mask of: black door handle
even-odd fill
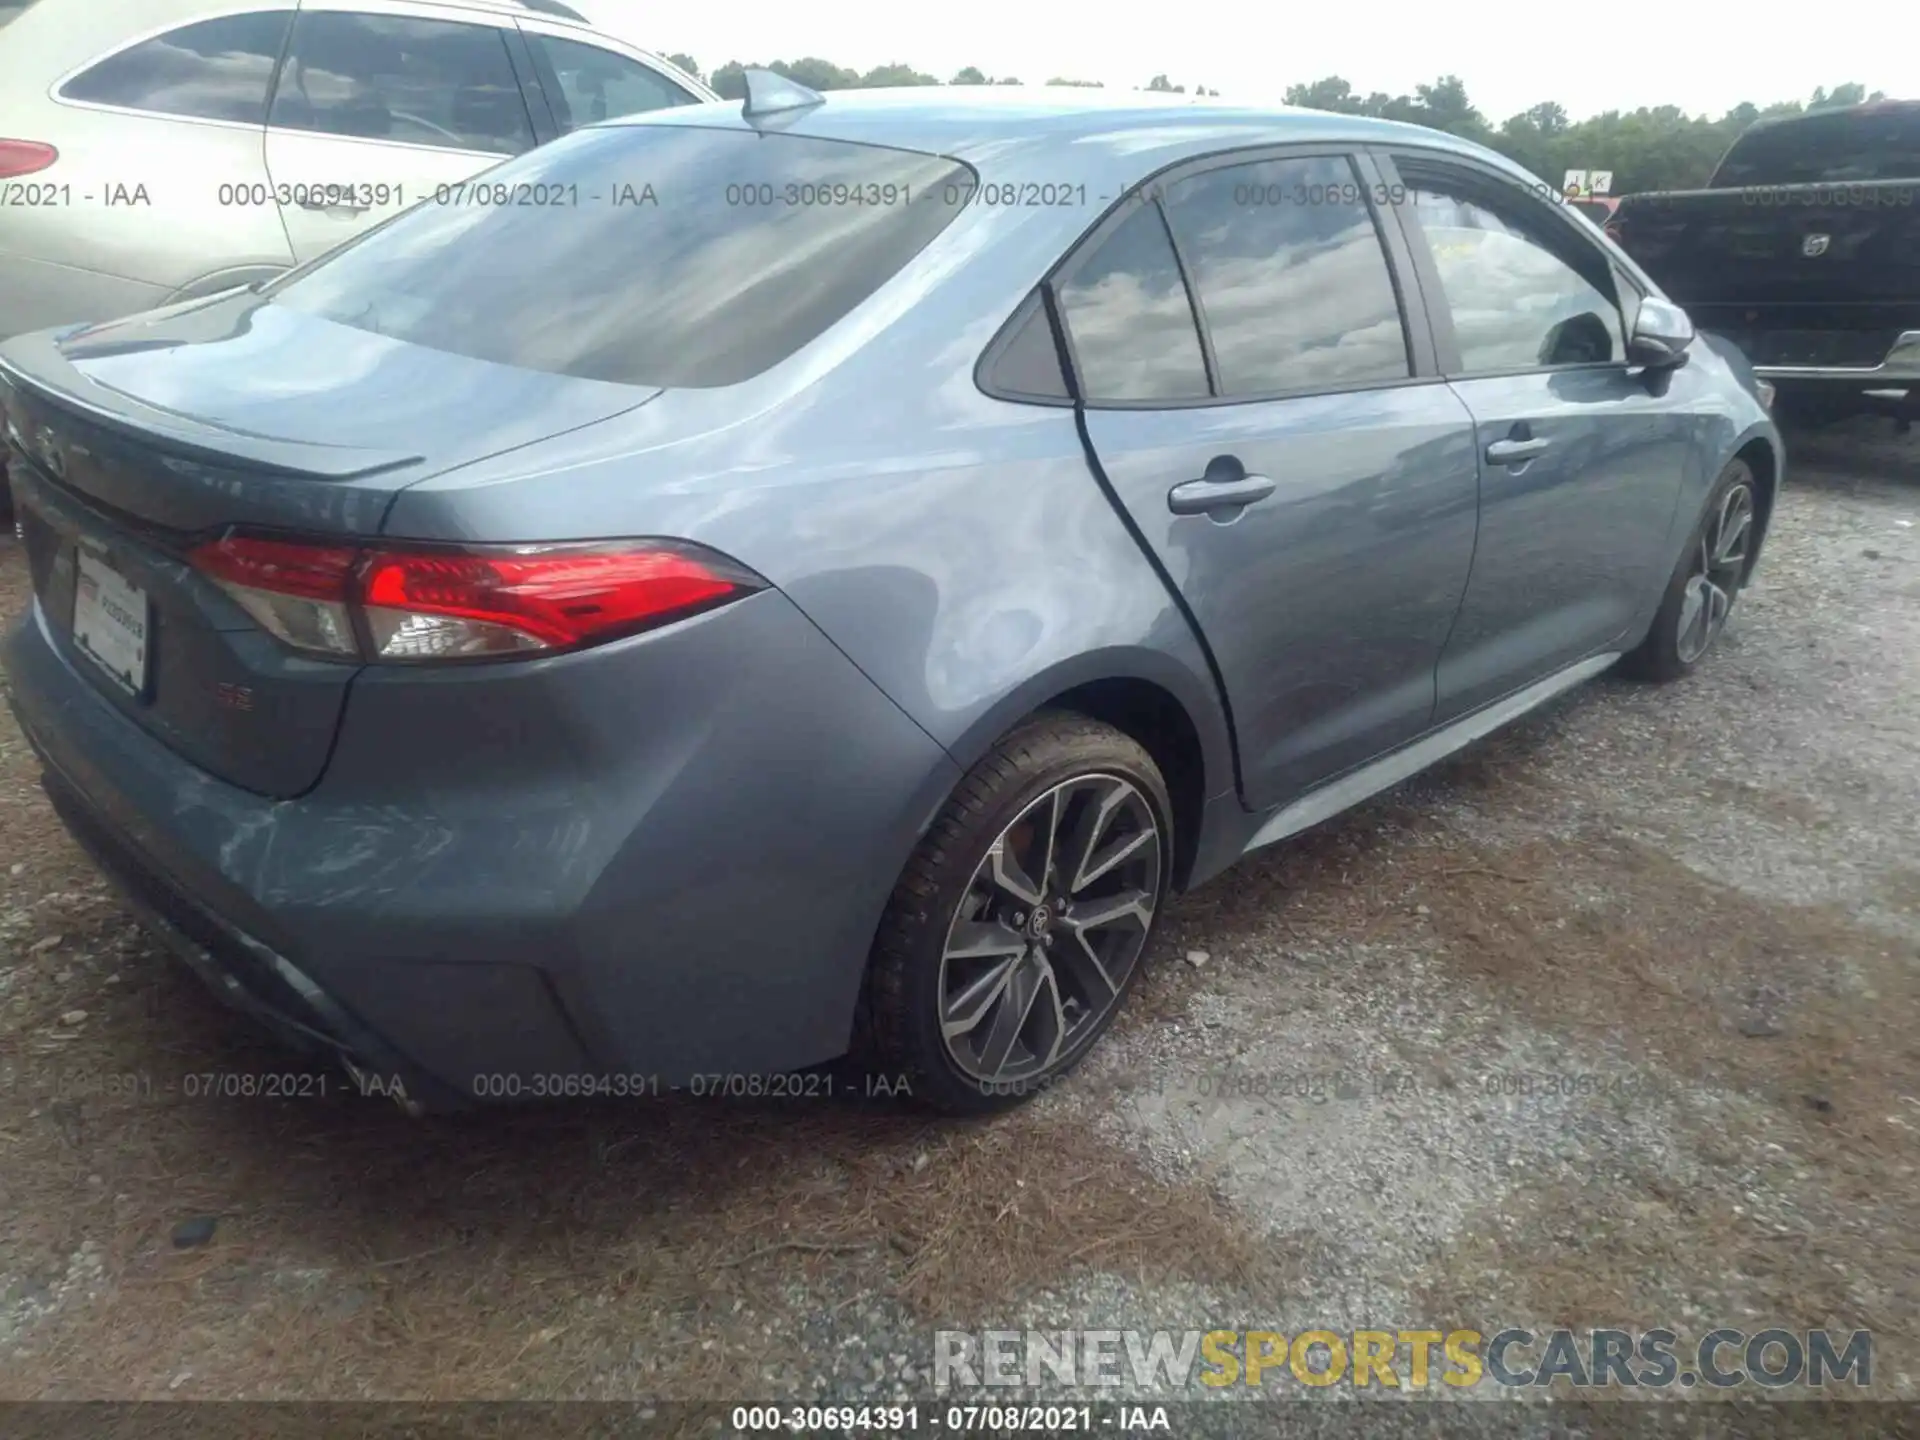
[[[1173,487],[1168,494],[1168,507],[1175,515],[1194,515],[1242,507],[1270,496],[1276,489],[1275,482],[1262,475],[1244,474],[1238,478],[1217,480],[1203,478],[1187,481]]]
[[[1486,449],[1485,456],[1487,463],[1495,465],[1512,465],[1524,463],[1545,452],[1551,443],[1544,439],[1529,438],[1525,439],[1508,439],[1492,442]]]

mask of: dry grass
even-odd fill
[[[1506,847],[1469,844],[1431,819],[1418,795],[1390,798],[1243,865],[1244,878],[1188,899],[1176,928],[1200,934],[1280,936],[1326,952],[1367,943],[1398,944],[1438,957],[1449,983],[1472,987],[1486,1009],[1657,1078],[1675,1106],[1637,1110],[1725,1178],[1707,1190],[1680,1190],[1650,1172],[1595,1173],[1584,1183],[1528,1182],[1436,1261],[1420,1295],[1427,1315],[1548,1315],[1569,1324],[1672,1324],[1675,1286],[1720,1287],[1781,1324],[1873,1328],[1888,1374],[1920,1350],[1920,1032],[1920,950],[1835,908],[1769,902],[1706,879],[1663,852],[1623,837],[1601,819],[1560,840],[1569,776],[1536,760],[1552,732],[1538,724],[1507,733],[1443,767],[1428,785],[1500,815],[1536,838]],[[1807,802],[1750,785],[1721,784],[1705,800],[1808,828],[1825,823]],[[1784,1233],[1743,1199],[1743,1173],[1778,1195],[1800,1219]],[[1208,981],[1203,971],[1148,988],[1149,1003],[1177,1015]],[[1901,871],[1879,883],[1887,905],[1920,910],[1920,879]],[[1410,1060],[1447,1085],[1450,1066],[1476,1067],[1477,1058],[1419,1055]]]
[[[193,1101],[163,1096],[0,1105],[8,1145],[0,1251],[51,1277],[84,1236],[106,1237],[111,1300],[35,1336],[35,1355],[0,1368],[0,1392],[14,1396],[159,1394],[181,1369],[214,1379],[223,1394],[339,1394],[344,1376],[362,1393],[425,1398],[573,1394],[623,1372],[663,1398],[735,1394],[760,1365],[752,1322],[792,1303],[790,1286],[832,1277],[838,1294],[891,1298],[922,1317],[956,1323],[989,1318],[1014,1295],[1086,1270],[1242,1284],[1271,1270],[1266,1250],[1203,1189],[1155,1180],[1122,1153],[1036,1113],[986,1127],[941,1125],[889,1108],[815,1101],[768,1108],[673,1099],[412,1123],[384,1104],[336,1095],[324,1101]],[[258,1049],[185,978],[164,980],[89,1024],[65,1064],[148,1076],[157,1091],[184,1068],[249,1072],[286,1067],[278,1053]],[[170,1227],[190,1215],[222,1216],[212,1245],[175,1251]]]
[[[1736,1111],[1704,1106],[1685,1142],[1723,1167],[1729,1183],[1710,1194],[1671,1193],[1654,1184],[1635,1193],[1610,1176],[1534,1194],[1507,1243],[1530,1254],[1526,1265],[1492,1253],[1449,1261],[1460,1275],[1507,1275],[1531,1313],[1653,1322],[1668,1276],[1715,1274],[1737,1283],[1754,1309],[1796,1324],[1872,1327],[1883,1347],[1909,1347],[1920,1337],[1912,1283],[1920,1274],[1920,1199],[1912,1180],[1920,1155],[1920,1107],[1913,1098],[1920,1043],[1911,1019],[1920,1009],[1920,954],[1827,908],[1770,905],[1710,882],[1646,847],[1598,836],[1577,845],[1539,844],[1496,861],[1505,870],[1554,879],[1543,895],[1466,885],[1433,892],[1433,921],[1460,971],[1561,1032],[1579,1031],[1688,1085],[1728,1093],[1746,1103]],[[1734,1176],[1758,1168],[1804,1219],[1784,1232],[1738,1201]],[[1550,896],[1570,889],[1614,896],[1602,905],[1570,908]],[[1862,1298],[1862,1276],[1901,1277],[1902,1286]]]
[[[1669,1323],[1675,1277],[1700,1277],[1740,1293],[1751,1310],[1789,1324],[1873,1328],[1885,1366],[1920,1344],[1920,1028],[1920,950],[1833,907],[1775,904],[1706,879],[1671,857],[1596,823],[1570,840],[1540,837],[1508,849],[1393,842],[1392,835],[1422,828],[1417,807],[1389,805],[1302,845],[1277,863],[1301,930],[1437,946],[1455,980],[1484,992],[1488,1005],[1668,1079],[1685,1102],[1730,1095],[1736,1106],[1684,1103],[1666,1114],[1685,1131],[1666,1136],[1718,1169],[1725,1183],[1692,1193],[1648,1175],[1595,1174],[1584,1183],[1528,1186],[1445,1257],[1423,1295],[1432,1314],[1528,1313],[1576,1324]],[[1447,767],[1444,782],[1505,815],[1551,815],[1556,792],[1529,761],[1529,737],[1515,734]],[[1742,1174],[1756,1175],[1801,1218],[1784,1232],[1742,1201]],[[1718,799],[1810,826],[1818,820],[1800,801],[1751,788]],[[1916,906],[1911,875],[1895,875],[1880,887],[1895,909]]]

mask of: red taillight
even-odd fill
[[[760,588],[759,578],[718,556],[679,542],[408,550],[351,548],[236,535],[199,547],[192,560],[270,632],[294,647],[334,656],[389,660],[475,659],[577,648],[679,619]]]
[[[683,550],[650,549],[630,550],[549,550],[518,554],[371,554],[364,572],[361,596],[378,653],[394,658],[568,648],[632,631],[731,596],[741,585]]]
[[[261,625],[290,646],[335,657],[353,657],[359,652],[350,611],[353,577],[360,556],[353,548],[234,536],[200,546],[191,557],[193,564],[217,583]]]
[[[0,179],[11,178],[37,173],[52,166],[59,158],[57,148],[40,142],[0,138]]]
[[[289,596],[345,602],[349,597],[348,589],[360,552],[350,547],[327,547],[292,542],[234,536],[202,546],[194,554],[194,563],[204,573],[224,584],[261,589]]]

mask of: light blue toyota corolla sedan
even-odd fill
[[[499,1097],[706,1091],[804,1094],[784,1077],[852,1051],[894,1090],[958,1113],[1003,1106],[1058,1079],[1090,1050],[1137,978],[1167,897],[1346,808],[1609,667],[1672,681],[1706,656],[1757,559],[1783,470],[1764,385],[1548,189],[1489,152],[1422,129],[1350,117],[1059,91],[923,90],[815,95],[758,72],[747,98],[590,127],[460,185],[279,281],[88,329],[19,337],[0,350],[11,471],[36,601],[7,643],[12,699],[60,813],[159,933],[229,999],[425,1108]]]

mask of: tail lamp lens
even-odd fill
[[[448,549],[358,549],[231,534],[195,550],[192,561],[268,631],[293,648],[330,657],[396,661],[485,659],[573,650],[690,616],[762,588],[764,581],[725,558],[681,542]]]
[[[38,173],[51,167],[58,159],[58,151],[54,146],[40,142],[11,139],[0,139],[0,179],[11,178]]]
[[[231,537],[200,547],[192,556],[193,564],[217,583],[265,629],[293,648],[340,657],[354,657],[358,651],[349,609],[354,574],[359,558],[357,550],[276,540]]]

